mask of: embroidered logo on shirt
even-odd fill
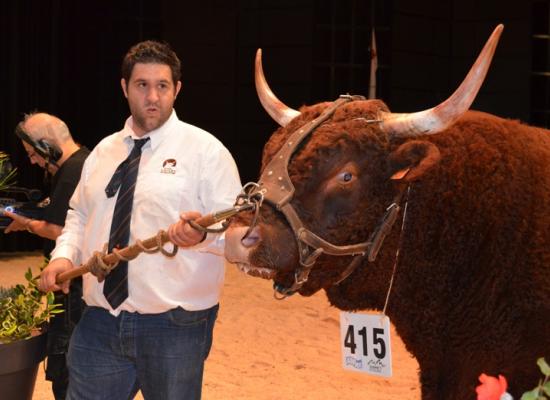
[[[160,172],[166,174],[175,174],[176,172],[176,168],[177,161],[174,159],[166,159],[163,163],[162,167]]]

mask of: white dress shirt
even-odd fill
[[[144,135],[151,139],[143,146],[134,197],[129,244],[155,236],[160,229],[165,229],[178,220],[180,213],[186,211],[199,211],[202,215],[233,206],[241,187],[236,164],[227,149],[215,137],[203,130],[180,121],[174,110],[166,123],[159,128]],[[112,310],[103,293],[103,285],[90,272],[83,276],[83,291],[86,304],[105,308],[116,316],[122,311],[145,313],[160,313],[179,306],[189,311],[206,309],[218,303],[224,276],[223,244],[225,236],[218,234],[208,234],[206,240],[192,248],[180,249],[175,257],[170,258],[160,253],[149,254],[143,253],[128,263],[129,296],[116,310]],[[126,122],[123,130],[104,138],[94,149],[85,162],[79,184],[75,190],[62,234],[58,238],[51,258],[69,258],[76,267],[89,259],[95,251],[102,250],[109,237],[112,216],[117,196],[107,198],[105,188],[117,167],[128,155],[133,145],[132,116]],[[167,242],[166,248],[169,252],[173,245]]]

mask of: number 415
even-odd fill
[[[386,353],[386,345],[384,339],[380,336],[384,334],[384,329],[380,328],[372,328],[372,340],[373,352],[376,358],[381,359],[385,357]],[[357,346],[355,339],[355,330],[353,325],[349,325],[345,337],[344,342],[344,346],[350,349],[351,354],[355,354]],[[367,329],[368,328],[364,327],[356,332],[361,337],[362,343],[363,355],[368,357],[368,346]]]

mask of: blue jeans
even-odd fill
[[[140,389],[145,400],[169,400],[178,399],[193,400],[201,398],[202,381],[204,365],[212,344],[212,333],[219,306],[217,305],[209,309],[190,312],[180,308],[159,314],[143,314],[123,312],[116,318],[104,309],[96,307],[87,307],[71,338],[68,356],[68,363],[70,379],[67,400],[119,400],[132,399]]]

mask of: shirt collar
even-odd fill
[[[175,110],[173,109],[171,114],[167,121],[162,125],[160,127],[145,134],[141,137],[136,136],[133,130],[133,116],[128,117],[126,121],[123,129],[120,133],[123,141],[127,143],[132,143],[130,142],[136,139],[144,139],[148,137],[150,138],[150,145],[153,151],[164,139],[170,132],[170,128],[173,124],[178,119]],[[145,144],[147,147],[149,144]]]

